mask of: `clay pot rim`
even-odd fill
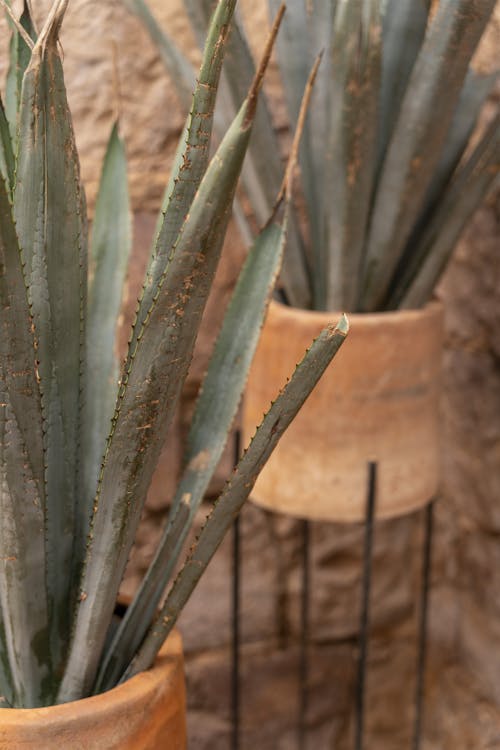
[[[155,691],[158,686],[165,681],[167,668],[182,658],[183,651],[181,633],[175,628],[163,645],[152,667],[134,676],[128,680],[104,692],[74,701],[48,706],[33,708],[0,708],[0,723],[4,728],[25,724],[28,718],[54,721],[71,719],[77,712],[79,716],[95,716],[105,713],[109,713],[111,707],[129,703],[134,697],[147,695]]]
[[[382,323],[386,325],[395,325],[400,326],[403,320],[409,321],[426,317],[432,318],[441,315],[443,311],[443,303],[437,299],[431,299],[424,307],[415,309],[400,309],[392,311],[386,311],[362,313],[345,312],[351,325],[361,323],[367,327],[371,326],[378,327]],[[343,311],[320,311],[286,305],[273,297],[271,304],[274,308],[275,312],[284,317],[296,320],[301,319],[305,322],[324,327],[337,321]]]

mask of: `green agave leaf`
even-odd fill
[[[442,155],[437,167],[426,197],[426,205],[418,224],[424,227],[427,220],[428,213],[440,197],[462,157],[466,149],[475,126],[481,109],[499,79],[499,72],[488,75],[481,75],[470,69],[465,80],[464,84],[446,141]],[[414,231],[418,231],[419,227]]]
[[[164,32],[147,4],[144,0],[123,0],[124,4],[141,22],[149,33],[151,39],[156,46],[161,56],[163,62],[172,77],[181,100],[187,109],[191,103],[192,92],[195,87],[195,76],[191,65],[168,34]]]
[[[310,47],[309,28],[309,16],[310,10],[307,6],[307,0],[299,0],[289,6],[284,17],[281,31],[277,40],[276,49],[287,102],[287,107],[292,123],[296,124],[300,108],[302,96],[312,62],[313,53]],[[281,5],[281,0],[269,0],[270,13],[274,18]],[[320,51],[321,47],[319,47],[316,54]]]
[[[381,20],[379,14],[379,0],[340,0],[337,6],[332,47],[331,121],[329,134],[332,156],[327,177],[328,215],[328,258],[318,258],[317,268],[328,268],[328,277],[322,276],[322,281],[327,284],[323,304],[325,309],[355,309],[357,303],[359,279],[376,166],[378,106],[381,70]]]
[[[286,261],[281,268],[280,279],[280,287],[288,304],[303,309],[309,309],[313,302],[313,272],[308,250],[301,233],[295,212],[290,210],[289,225],[285,254]]]
[[[14,173],[15,167],[14,158],[8,120],[2,102],[0,98],[0,174],[8,187],[11,194],[14,183]]]
[[[459,237],[465,226],[488,192],[495,184],[499,185],[500,165],[500,115],[497,114],[467,162],[459,169],[435,210],[425,231],[421,237],[405,275],[393,296],[392,305],[404,308],[419,308],[430,299],[432,292],[444,270]]]
[[[138,652],[122,680],[125,680],[150,666],[163,642],[174,625],[181,610],[251,491],[259,473],[272,453],[282,435],[293,419],[343,342],[348,331],[347,317],[343,316],[336,328],[332,326],[325,329],[313,343],[287,384],[275,400],[237,466],[231,479],[214,505],[200,534],[162,607],[150,628]]]
[[[185,469],[172,504],[169,521],[152,562],[137,594],[127,611],[101,669],[96,688],[96,693],[116,684],[130,662],[144,636],[170,578],[201,502],[224,449],[241,397],[281,261],[285,239],[285,228],[272,221],[260,234],[250,252],[241,273],[218,338],[195,410],[188,438],[185,459]]]
[[[326,112],[326,91],[324,85],[327,66],[324,59],[315,84],[311,110],[315,115],[306,121],[301,148],[301,172],[310,225],[312,251],[306,248],[296,220],[292,212],[284,263],[281,272],[281,280],[288,302],[296,307],[307,308],[313,306],[314,277],[312,268],[318,249],[321,245],[322,205],[319,196],[321,192],[321,171],[316,171],[316,158],[325,158],[324,139],[324,123]],[[277,40],[277,52],[291,123],[296,124],[302,95],[312,62],[324,45],[323,35],[331,18],[332,2],[328,1],[313,8],[310,3],[299,0],[287,7],[280,34]],[[281,0],[269,0],[270,14],[278,13],[281,4]],[[263,144],[260,150],[262,157],[271,151],[271,146]],[[313,22],[318,16],[322,19],[318,26],[322,33],[313,28]],[[279,155],[279,150],[275,146],[274,152]]]
[[[95,680],[97,669],[114,603],[140,517],[146,493],[180,395],[190,362],[198,329],[216,268],[230,215],[234,193],[250,135],[259,89],[271,49],[270,45],[248,97],[208,166],[175,245],[168,268],[160,280],[149,312],[131,348],[124,373],[102,468],[95,502],[71,650],[59,697],[63,702],[89,693]]]
[[[251,201],[253,210],[258,223],[264,224],[271,214],[275,198],[281,182],[282,168],[279,143],[276,136],[267,100],[263,92],[256,115],[254,127],[249,146],[248,153],[242,173],[242,180],[245,190]],[[255,73],[255,67],[241,22],[237,13],[228,38],[226,57],[221,84],[221,101],[226,101],[226,112],[235,113],[238,109],[239,103],[243,100]]]
[[[282,168],[280,149],[267,100],[263,92],[255,119],[255,123],[242,172],[242,181],[256,220],[261,225],[266,222],[273,208],[274,199],[280,187]],[[290,303],[298,307],[309,307],[311,303],[310,265],[304,242],[294,210],[291,207],[288,225],[288,235],[285,251],[287,259],[281,270],[281,279]],[[227,107],[230,111],[235,109],[235,102],[241,101],[255,70],[251,54],[241,22],[237,16],[228,40],[226,59],[223,73],[221,94],[226,95]],[[280,18],[278,7],[276,18]]]
[[[273,208],[274,200],[281,182],[282,166],[279,143],[266,97],[263,93],[256,117],[247,157],[242,172],[242,182],[246,193],[250,200],[255,218],[261,226],[266,222]],[[242,99],[255,72],[255,68],[242,22],[236,13],[235,21],[228,38],[226,61],[223,71],[221,91],[228,111],[236,111],[236,104]],[[281,278],[290,302],[299,307],[308,307],[311,301],[310,266],[305,246],[293,208],[291,208],[288,226],[288,236],[285,251],[287,258],[287,270],[282,269]],[[280,33],[276,39],[279,44],[282,26],[286,18],[280,4],[276,11],[274,23],[280,24]],[[299,97],[302,97],[303,85],[299,90]],[[303,84],[307,79],[308,69]]]
[[[234,10],[236,0],[224,0],[218,4],[209,30],[201,66],[190,111],[183,134],[180,140],[165,195],[163,212],[160,216],[154,253],[148,270],[137,317],[132,335],[129,352],[133,351],[137,341],[137,335],[148,314],[159,284],[170,261],[173,247],[208,164],[214,114],[215,103],[228,29]]]
[[[285,92],[288,112],[292,123],[297,121],[302,93],[313,60],[322,50],[326,50],[318,73],[312,98],[311,114],[306,122],[300,156],[301,174],[309,221],[311,251],[307,253],[299,247],[287,246],[281,277],[288,301],[295,307],[321,307],[322,284],[318,279],[322,276],[313,272],[319,259],[325,253],[325,209],[323,200],[325,163],[328,158],[328,151],[325,147],[326,139],[331,69],[330,60],[330,46],[334,7],[335,3],[330,0],[322,1],[298,0],[287,7],[277,45],[279,66]],[[277,12],[280,4],[279,0],[268,0],[271,13]],[[292,238],[299,233],[291,232]]]
[[[92,231],[91,256],[91,275],[86,334],[86,393],[84,415],[83,461],[85,466],[85,501],[79,509],[81,516],[79,525],[82,550],[84,547],[102,459],[114,410],[118,386],[119,369],[115,347],[116,328],[122,300],[124,283],[132,241],[130,206],[127,179],[127,165],[125,148],[116,123],[112,129],[105,156]]]
[[[266,97],[262,94],[242,174],[242,182],[246,193],[250,200],[257,223],[263,224],[267,221],[273,207],[274,198],[279,188],[282,170],[280,149]],[[226,61],[222,74],[219,96],[221,125],[225,128],[229,119],[233,116],[242,100],[255,73],[255,67],[242,22],[237,13],[227,40]],[[309,279],[310,271],[304,244],[297,221],[292,212],[290,216],[286,253],[287,257],[286,269],[282,268],[282,280],[287,292],[287,296],[292,303],[301,307],[309,306],[311,298]],[[195,32],[199,39],[203,39],[212,4],[212,0],[183,0]],[[240,218],[239,223],[243,236],[248,235],[246,224],[241,225],[241,213],[236,205]],[[278,24],[282,21],[278,6],[277,10]]]
[[[395,129],[385,158],[375,199],[369,236],[361,305],[363,311],[381,309],[394,271],[401,257],[413,227],[423,207],[427,191],[440,157],[470,61],[495,4],[495,0],[441,0],[412,71]],[[439,102],[439,117],[436,119],[436,102]]]
[[[9,700],[15,706],[43,706],[52,699],[50,652],[47,636],[49,617],[45,580],[45,490],[42,410],[36,370],[36,346],[22,265],[21,254],[14,224],[7,186],[0,176],[0,328],[2,332],[0,339],[0,518],[0,604],[5,650],[2,655],[3,671],[8,670],[12,679]]]
[[[189,113],[192,97],[191,92],[197,87],[194,73],[189,62],[171,39],[163,30],[147,5],[144,0],[124,0],[125,5],[140,19],[149,33],[152,41],[158,48],[164,64],[175,86],[181,101],[185,105],[185,110]],[[174,184],[174,180],[182,163],[182,155],[187,135],[187,129],[182,136],[174,162],[175,166],[171,171],[170,179],[165,192],[155,234],[155,241],[152,251],[154,256],[156,240],[163,224],[163,218],[169,204]],[[251,244],[252,238],[252,233],[245,215],[236,198],[233,211],[243,239],[247,244]],[[219,108],[213,115],[217,131],[224,134],[232,119],[224,109]],[[246,95],[247,86],[244,94],[239,101]],[[190,116],[185,128],[189,126]]]
[[[63,660],[66,645],[61,634],[69,631],[69,576],[61,576],[61,570],[70,570],[73,554],[77,476],[79,452],[81,385],[80,373],[83,359],[83,326],[86,289],[86,264],[79,168],[58,48],[58,35],[68,0],[58,0],[54,4],[33,51],[31,61],[24,77],[19,123],[19,153],[14,201],[14,213],[24,259],[30,299],[37,336],[43,410],[46,423],[45,441],[47,473],[46,527],[47,541],[47,583],[53,617],[52,648],[56,667]]]
[[[0,606],[0,708],[8,708],[12,706],[15,700],[12,688],[13,682],[9,661],[5,632],[2,615]]]
[[[382,73],[380,96],[379,146],[378,163],[380,167],[393,131],[413,67],[424,39],[428,20],[429,9],[427,0],[386,0],[382,2],[383,34]]]
[[[14,145],[13,150],[14,152],[17,139],[18,111],[19,113],[23,77],[31,58],[31,50],[11,22],[12,32],[10,44],[10,61],[6,84],[6,113],[9,123],[12,142]],[[30,13],[29,4],[24,0],[20,23],[32,40],[36,42],[36,35]]]

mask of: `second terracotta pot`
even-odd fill
[[[183,666],[182,640],[179,633],[174,631],[166,641],[153,667],[111,690],[102,694],[70,703],[40,709],[0,709],[0,750],[186,750],[185,688]]]
[[[377,517],[391,517],[404,514],[425,505],[437,491],[439,478],[438,438],[439,434],[438,402],[439,398],[443,328],[443,312],[439,303],[432,303],[422,310],[349,315],[350,331],[347,340],[275,450],[254,487],[251,499],[260,506],[299,517],[346,522],[362,520],[365,516],[368,472],[367,463],[372,460],[378,462]],[[243,424],[246,445],[267,408],[321,329],[335,319],[335,314],[304,311],[272,302],[250,374],[245,400]]]

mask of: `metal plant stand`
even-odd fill
[[[420,750],[422,724],[424,707],[424,689],[425,669],[427,650],[427,632],[431,561],[433,530],[433,517],[435,500],[431,500],[424,510],[425,518],[424,547],[422,565],[419,630],[418,641],[417,678],[415,700],[415,718],[412,750]]]
[[[231,750],[239,750],[240,724],[240,611],[241,567],[240,528],[240,520],[239,515],[235,520],[233,526],[233,547],[232,554],[233,558],[232,575],[232,656],[231,693],[232,737]],[[235,435],[234,465],[236,466],[239,460],[241,452],[241,437],[239,431]]]
[[[364,750],[365,691],[370,630],[370,598],[371,592],[377,493],[377,464],[373,462],[368,464],[361,603],[361,610],[359,634],[359,651],[355,697],[355,717],[354,750]],[[310,522],[305,520],[301,522],[301,565],[302,569],[301,590],[300,635],[298,669],[298,699],[297,744],[298,750],[307,750],[307,720],[309,673],[310,611]],[[415,714],[411,750],[420,750],[423,719],[425,666],[427,647],[428,602],[430,578],[434,498],[422,510],[425,522],[422,563],[416,669]],[[239,623],[241,576],[240,526],[236,520],[233,530],[232,622],[232,739],[231,750],[239,750],[241,706],[240,673],[240,638]],[[236,454],[239,458],[240,445],[237,439]]]
[[[309,558],[310,540],[310,523],[305,519],[301,522],[302,538],[302,578],[301,601],[301,620],[299,666],[299,705],[298,728],[298,748],[304,748],[306,740],[306,722],[308,703],[309,666],[308,655],[309,633],[310,589],[310,562]]]
[[[364,724],[365,692],[368,642],[369,638],[370,595],[371,591],[373,549],[373,541],[376,495],[377,471],[377,464],[373,462],[369,464],[364,546],[363,561],[362,594],[359,653],[356,694],[355,750],[362,750],[363,746]]]

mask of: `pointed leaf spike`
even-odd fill
[[[258,99],[258,95],[262,86],[265,73],[267,69],[270,60],[274,45],[286,8],[285,2],[280,7],[273,23],[270,33],[266,42],[265,49],[253,80],[248,96],[248,101],[246,117],[244,123],[244,127],[248,127],[254,118]]]
[[[294,174],[297,163],[300,144],[311,99],[313,89],[317,74],[323,55],[322,50],[317,57],[308,77],[304,91],[299,112],[296,129],[294,135],[289,158],[284,178],[277,200],[277,204],[281,202],[284,195],[288,202],[292,199],[293,183]]]
[[[345,339],[348,329],[348,319],[343,315],[337,326],[331,326],[324,329],[313,343],[283,389],[276,398],[257,430],[255,435],[215,504],[200,534],[161,609],[150,628],[135,658],[124,676],[123,681],[150,666],[163,642],[175,623],[182,608],[186,603],[198,581],[252,489],[257,477],[275,448],[281,437],[311,392]]]
[[[33,50],[34,46],[34,42],[14,14],[9,4],[4,0],[0,0],[0,3],[12,22],[16,30],[30,49]]]

